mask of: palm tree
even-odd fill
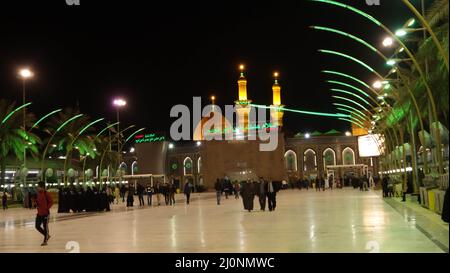
[[[88,116],[84,115],[66,124],[65,126],[61,127],[63,124],[71,118],[80,114],[79,109],[67,108],[49,119],[46,132],[53,136],[50,141],[54,142],[49,147],[49,154],[57,150],[66,155],[64,167],[64,172],[65,174],[72,163],[72,158],[73,148],[77,149],[80,155],[95,157],[96,153],[96,147],[93,141],[93,136],[89,134],[95,129],[89,127],[86,131],[86,134],[79,135],[80,130],[84,127],[89,124],[90,119]],[[61,130],[55,134],[58,127]]]
[[[40,144],[40,138],[29,132],[24,131],[20,125],[23,124],[23,116],[14,112],[8,119],[7,116],[13,112],[15,108],[15,103],[2,99],[0,101],[0,167],[1,171],[0,180],[0,184],[5,184],[6,162],[8,156],[14,155],[19,161],[23,160],[24,149],[26,148],[33,157],[35,157],[39,154],[38,148],[38,144]],[[31,112],[27,111],[26,120],[26,126],[31,127],[35,118]]]

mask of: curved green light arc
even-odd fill
[[[126,140],[124,144],[124,145],[134,136],[138,133],[146,129],[145,127],[143,128],[141,128],[136,131],[129,136]]]
[[[367,69],[381,79],[383,79],[383,76],[382,76],[374,69],[365,63],[358,59],[354,57],[340,52],[329,50],[324,49],[320,49],[317,51],[324,53],[338,56],[343,57],[359,64]]]
[[[101,119],[97,119],[97,120],[92,122],[86,126],[79,132],[78,136],[80,136],[82,133],[95,124],[105,119],[103,118],[99,118]]]
[[[338,96],[333,95],[332,97],[336,99],[344,100],[352,103],[360,107],[364,110],[370,112],[369,110],[362,105],[355,101],[344,97]]]
[[[2,124],[3,124],[10,118],[11,118],[12,115],[18,111],[19,111],[24,108],[32,104],[31,102],[24,104],[19,107],[15,109],[11,112],[2,120]]]
[[[350,79],[359,83],[365,87],[369,89],[371,89],[369,85],[353,76],[343,73],[335,71],[329,70],[324,70],[320,72],[341,76]]]
[[[326,31],[338,34],[349,38],[362,44],[367,47],[371,50],[375,52],[379,51],[374,47],[367,42],[360,38],[348,33],[335,29],[326,27],[316,26],[311,26],[311,28],[319,30]]]
[[[350,115],[354,115],[359,117],[359,119],[360,117],[362,121],[366,121],[367,119],[363,116],[356,112],[348,109],[347,108],[337,107],[337,111],[338,110],[350,113]]]
[[[55,131],[58,132],[68,124],[74,120],[80,118],[82,115],[83,117],[83,114],[79,114],[77,115],[72,117],[65,122],[59,127],[57,127],[59,128]]]
[[[62,111],[62,109],[58,109],[56,110],[51,112],[44,116],[39,120],[31,127],[29,131],[30,131],[36,127],[46,119],[51,116],[61,111]]]
[[[291,112],[303,114],[318,116],[335,117],[348,117],[348,115],[339,114],[331,113],[316,112],[300,110],[286,108],[282,107],[276,107],[263,105],[251,104],[250,105],[257,108],[272,109],[289,112]]]
[[[355,97],[359,99],[365,103],[369,106],[371,106],[371,104],[366,100],[360,96],[356,94],[349,91],[347,91],[345,90],[332,88],[331,90],[330,88],[331,91],[336,92],[347,94]]]
[[[118,122],[111,124],[106,127],[97,134],[96,137],[97,138],[105,131],[110,128],[119,124],[121,122]]]
[[[353,35],[336,29],[324,27],[315,26],[311,26],[311,28],[321,30],[327,31],[331,32],[336,33],[349,38],[358,42],[362,44],[371,50],[379,55],[385,62],[389,60],[389,58],[388,58],[375,47],[370,44],[364,40],[358,37]]]
[[[358,109],[348,105],[339,103],[333,103],[333,105],[347,108],[361,114],[363,116],[367,116],[367,115],[363,113],[363,112]]]
[[[356,125],[361,128],[364,129],[365,129],[363,125],[357,123],[352,120],[344,118],[337,118],[340,120],[349,122]]]
[[[331,80],[327,80],[326,82],[343,86],[350,88],[362,94],[367,97],[370,97],[370,95],[362,90],[354,86],[353,85],[338,81]]]
[[[380,26],[382,25],[381,22],[376,19],[372,16],[360,10],[348,5],[338,2],[327,0],[309,0],[309,1],[326,3],[342,7],[350,10],[368,19],[377,25]]]

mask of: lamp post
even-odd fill
[[[117,150],[119,154],[119,158],[121,153],[120,148],[120,142],[121,144],[120,135],[120,108],[126,106],[126,102],[124,99],[120,98],[116,98],[115,100],[114,98],[113,105],[114,105],[116,109],[117,121]],[[119,160],[120,162],[120,157]]]
[[[31,78],[32,78],[34,74],[33,73],[29,68],[23,68],[19,70],[19,76],[22,80],[22,93],[23,103],[25,106],[26,100],[26,81]],[[24,107],[23,110],[23,129],[25,133],[26,131],[26,107]],[[24,152],[23,167],[26,168],[26,147],[25,145]]]

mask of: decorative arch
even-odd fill
[[[137,161],[133,161],[132,165],[131,166],[131,174],[134,175],[138,170],[138,163]]]
[[[347,147],[342,151],[342,155],[343,165],[354,165],[356,164],[355,153],[353,149],[349,147]]]
[[[191,158],[190,157],[186,157],[183,162],[183,165],[184,175],[191,175],[193,174],[192,169],[193,171],[192,164],[193,162]]]
[[[304,171],[316,171],[317,169],[317,156],[316,152],[312,149],[308,148],[304,153]]]
[[[200,175],[201,171],[202,164],[201,166],[202,163],[201,158],[202,157],[199,157],[197,161],[197,171]]]
[[[120,164],[118,168],[118,170],[122,170],[126,172],[127,172],[128,167],[126,163],[124,162],[120,163]]]
[[[323,151],[323,162],[324,168],[325,170],[327,166],[332,165],[336,165],[336,155],[335,151],[331,148],[328,148]]]
[[[297,155],[294,151],[290,150],[287,150],[284,156],[285,162],[285,166],[286,170],[291,171],[297,171]]]

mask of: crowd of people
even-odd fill
[[[222,196],[224,193],[227,200],[229,196],[234,196],[235,199],[239,199],[240,195],[242,198],[244,210],[251,212],[254,208],[254,200],[256,196],[258,198],[261,210],[265,211],[267,201],[269,211],[275,210],[276,206],[276,194],[282,187],[282,183],[279,181],[266,180],[260,176],[259,181],[248,180],[239,182],[237,181],[231,182],[226,175],[223,179],[217,179],[214,186],[216,193],[217,205],[220,205]]]

